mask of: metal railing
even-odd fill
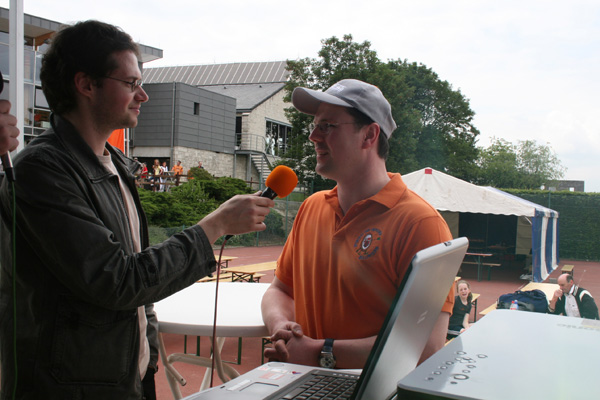
[[[262,135],[243,133],[236,133],[236,151],[242,151],[257,152],[265,154],[272,163],[276,159],[274,158],[281,156],[284,150],[279,147],[275,141],[270,142]]]

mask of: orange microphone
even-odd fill
[[[272,199],[276,197],[284,198],[290,194],[297,185],[298,179],[294,171],[290,168],[284,165],[276,166],[266,179],[266,189],[262,192],[260,196]],[[224,240],[228,240],[234,235],[226,235]]]
[[[266,184],[267,188],[261,193],[261,197],[266,197],[273,199],[276,197],[285,198],[290,194],[297,185],[298,179],[296,175],[292,169],[284,165],[279,165],[270,173],[266,180]]]

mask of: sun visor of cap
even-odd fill
[[[352,107],[352,105],[332,95],[323,92],[305,88],[299,87],[294,89],[292,96],[292,103],[298,110],[309,115],[315,115],[318,109],[319,105],[323,102],[334,105],[346,107]]]

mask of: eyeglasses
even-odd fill
[[[309,125],[309,130],[311,133],[317,128],[326,135],[329,135],[331,132],[331,130],[336,128],[340,125],[349,124],[356,124],[356,122],[352,122],[330,123],[323,122],[319,123],[314,123],[314,122],[310,124]]]
[[[108,76],[104,76],[104,78],[106,78],[122,82],[128,84],[130,87],[132,92],[135,92],[137,88],[141,88],[143,85],[143,81],[141,80],[136,80],[128,81]]]

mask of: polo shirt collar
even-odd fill
[[[404,195],[407,189],[406,185],[403,181],[400,173],[388,173],[390,180],[378,193],[371,197],[360,201],[358,204],[369,201],[377,202],[388,208],[393,208],[400,200]],[[326,201],[334,208],[339,208],[338,195],[338,189],[337,186],[325,194]]]

